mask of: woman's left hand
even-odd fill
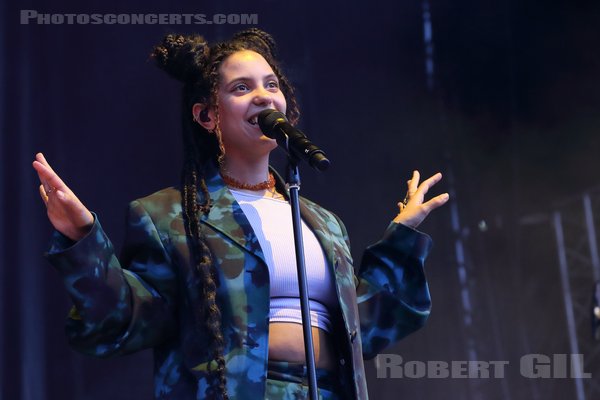
[[[414,228],[421,224],[431,211],[441,206],[447,202],[449,197],[448,193],[444,193],[433,198],[424,203],[425,196],[431,187],[440,181],[442,177],[441,173],[436,174],[424,181],[419,185],[420,176],[419,172],[415,170],[412,177],[407,183],[408,188],[405,200],[398,203],[399,210],[399,214],[394,218],[393,222],[399,223]]]

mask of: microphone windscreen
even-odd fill
[[[288,122],[286,116],[282,113],[278,111],[271,109],[267,109],[259,113],[258,118],[258,123],[260,128],[265,135],[266,136],[273,138],[272,133],[271,133],[277,124],[284,122]]]

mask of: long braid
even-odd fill
[[[228,399],[226,387],[225,364],[223,353],[225,341],[221,329],[221,313],[216,301],[217,283],[210,250],[206,244],[206,240],[202,232],[198,218],[198,211],[203,207],[197,203],[198,172],[191,170],[191,184],[184,187],[183,206],[185,210],[188,234],[191,234],[194,239],[192,243],[195,248],[196,262],[196,267],[203,281],[202,290],[205,301],[204,310],[198,310],[196,321],[201,321],[205,317],[201,325],[210,331],[212,338],[212,355],[218,365],[216,371],[219,381],[219,391],[224,399]],[[200,185],[204,195],[209,194],[203,176]]]
[[[199,215],[209,213],[211,206],[211,199],[204,174],[207,164],[214,162],[221,165],[225,152],[221,135],[218,102],[218,90],[220,82],[220,66],[225,59],[237,51],[251,50],[261,54],[271,66],[279,80],[281,89],[288,103],[287,112],[288,118],[293,125],[298,121],[300,115],[293,88],[281,72],[274,58],[275,50],[275,43],[271,36],[255,28],[236,34],[232,40],[209,47],[204,39],[197,35],[184,36],[171,34],[166,36],[161,44],[155,47],[151,55],[160,67],[173,77],[183,82],[182,130],[184,151],[184,161],[182,169],[182,207],[185,229],[194,266],[195,282],[205,301],[195,312],[195,324],[198,332],[207,331],[209,335],[211,354],[217,365],[215,371],[218,385],[214,393],[219,393],[224,400],[228,400],[225,357],[224,352],[226,344],[221,325],[221,312],[217,302],[218,275],[211,252],[200,224]],[[192,123],[190,111],[194,103],[201,103],[213,109],[215,118],[215,129],[211,133],[196,123]],[[209,374],[211,371],[211,363],[209,362]],[[199,192],[201,201],[197,202]]]
[[[197,163],[201,158],[198,153],[199,147],[197,142],[190,145],[185,147],[185,159],[182,174],[183,187],[182,204],[186,226],[186,234],[191,237],[192,256],[195,263],[195,269],[199,276],[199,285],[204,302],[201,308],[195,310],[195,318],[196,328],[199,332],[205,329],[209,332],[211,341],[210,346],[212,353],[217,365],[215,372],[219,382],[218,391],[224,400],[228,399],[226,385],[225,360],[223,355],[225,342],[221,327],[221,313],[216,301],[217,285],[216,274],[211,252],[208,246],[199,221],[199,213],[206,214],[210,211],[211,199],[203,172],[204,168]],[[196,142],[199,135],[188,135],[184,134],[184,141]],[[202,202],[198,202],[198,189],[200,189]],[[184,112],[184,127],[189,118]],[[208,363],[210,373],[211,363]]]

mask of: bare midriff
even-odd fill
[[[285,361],[297,363],[305,363],[305,353],[302,324],[286,322],[274,322],[269,324],[269,359],[276,361]],[[316,365],[317,368],[332,370],[335,364],[335,354],[331,335],[322,329],[312,326],[313,343]]]

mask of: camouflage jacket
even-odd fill
[[[208,338],[194,327],[194,313],[203,300],[194,285],[190,256],[183,224],[180,190],[169,188],[130,203],[126,237],[121,256],[117,259],[113,246],[96,219],[89,235],[75,243],[66,243],[57,232],[47,257],[60,273],[74,305],[67,321],[67,335],[71,346],[84,353],[102,357],[125,354],[147,348],[154,348],[155,399],[195,399],[216,398],[210,393],[212,375],[206,371],[214,365],[207,349]],[[353,267],[346,230],[337,216],[308,200],[301,198],[301,215],[321,244],[334,277],[339,306],[335,322],[340,366],[350,391],[345,398],[368,399],[363,360],[373,357],[387,346],[422,326],[429,314],[430,297],[422,265],[432,242],[428,236],[402,225],[392,223],[379,242],[367,248],[356,272]],[[227,388],[230,398],[239,400],[264,398],[268,354],[269,274],[258,240],[242,210],[216,172],[206,181],[213,204],[208,214],[201,217],[201,225],[218,270],[217,301],[222,313],[222,329],[225,339]]]

